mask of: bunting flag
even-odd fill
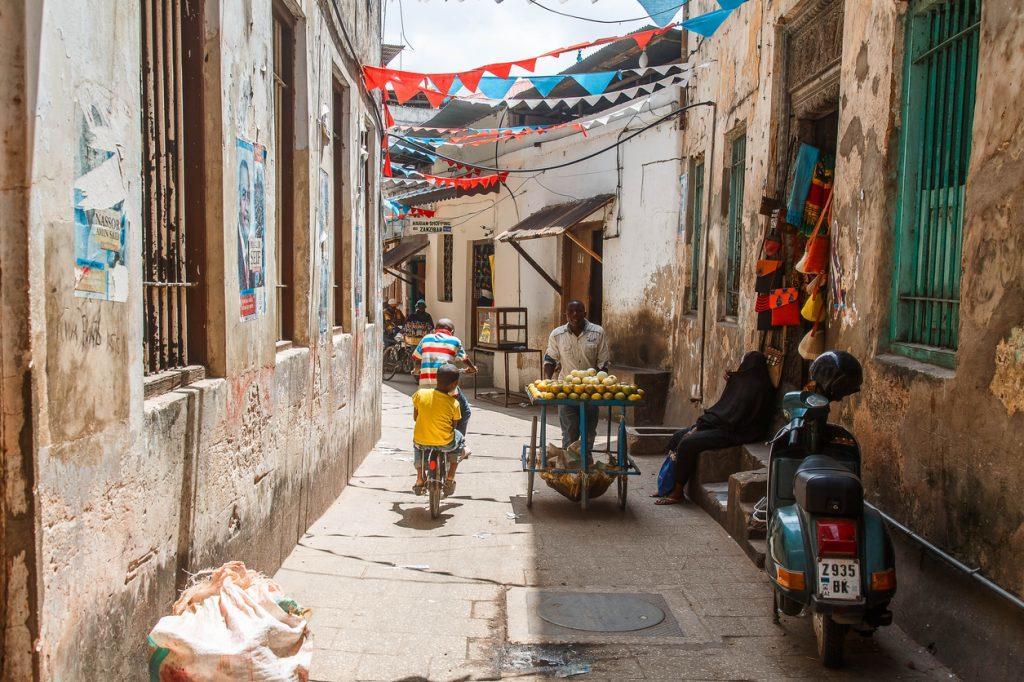
[[[637,0],[647,14],[657,26],[664,26],[673,20],[675,16],[688,0]]]
[[[627,39],[633,40],[640,49],[645,48],[654,37],[664,34],[679,24],[672,23],[660,28],[650,29],[624,35],[601,38],[555,49],[538,56],[513,61],[490,64],[466,71],[443,73],[421,73],[364,65],[363,70],[364,83],[369,91],[391,88],[400,104],[407,101],[418,92],[422,91],[428,98],[452,94],[456,81],[471,91],[476,91],[486,72],[499,79],[509,79],[513,65],[531,73],[535,68],[537,59],[545,57],[556,57],[565,53]],[[429,89],[431,96],[426,94]]]
[[[683,22],[683,27],[687,30],[705,37],[711,37],[728,17],[744,0],[737,2],[734,0],[722,0],[718,3],[724,8],[694,17]],[[735,6],[725,7],[725,5],[733,5],[735,1]]]
[[[465,190],[474,189],[478,187],[488,188],[493,187],[505,182],[509,174],[506,170],[492,175],[481,176],[450,178],[423,173],[422,175],[425,180],[431,184],[438,187],[447,187]]]
[[[649,94],[660,88],[687,82],[690,77],[690,72],[686,71],[649,83],[595,95],[571,97],[541,98],[505,98],[501,99],[481,98],[467,98],[466,101],[487,104],[493,107],[504,104],[510,107],[523,106],[532,110],[544,106],[551,110],[563,105],[571,107],[583,102],[592,107],[602,101],[614,104],[626,99],[632,99],[642,94]]]

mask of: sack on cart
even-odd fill
[[[581,497],[581,483],[583,476],[579,473],[556,473],[548,471],[541,471],[540,475],[547,485],[572,501],[579,501]],[[549,443],[547,447],[548,464],[550,468],[563,469],[580,469],[580,443],[578,439],[567,448],[563,449]],[[603,465],[591,470],[587,478],[588,482],[588,498],[595,498],[607,491],[614,479],[603,471]]]

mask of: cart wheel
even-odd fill
[[[586,473],[580,473],[581,485],[581,495],[580,504],[582,510],[587,510],[589,501],[589,481]]]
[[[619,505],[621,510],[626,509],[628,486],[628,476],[622,475],[617,477],[618,495]]]

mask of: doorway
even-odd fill
[[[600,325],[602,319],[603,295],[603,267],[600,259],[603,258],[603,222],[592,222],[579,224],[563,235],[562,282],[562,312],[569,301],[579,300],[586,306],[588,320]]]
[[[471,346],[475,346],[478,338],[478,309],[482,307],[491,307],[495,305],[496,296],[493,273],[495,247],[492,239],[473,241],[471,254],[472,260],[469,272],[470,282],[470,308]]]
[[[412,312],[417,301],[426,299],[425,285],[426,271],[426,261],[425,256],[420,255],[411,257],[407,262],[408,266],[405,271],[411,275],[410,281],[407,285],[407,295],[408,313]]]
[[[784,85],[778,115],[780,120],[778,149],[782,152],[777,160],[776,173],[776,196],[786,201],[793,182],[795,159],[802,143],[817,148],[819,162],[815,177],[829,177],[829,184],[833,183],[838,136],[840,100],[840,69],[842,58],[843,0],[826,0],[813,7],[798,10],[780,31],[783,67],[781,71]],[[801,318],[801,324],[768,333],[784,354],[782,384],[785,390],[802,387],[807,381],[810,362],[803,360],[798,351],[799,343],[813,325]],[[803,254],[806,244],[806,233],[788,225],[782,232],[785,286],[803,288],[808,278],[795,271],[794,266]]]

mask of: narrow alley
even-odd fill
[[[275,577],[287,593],[311,608],[315,647],[310,680],[464,680],[553,677],[590,671],[579,679],[652,680],[822,679],[831,675],[819,662],[809,619],[783,618],[782,627],[771,624],[769,583],[722,528],[695,505],[656,507],[648,497],[660,457],[641,460],[644,471],[623,513],[611,494],[597,500],[586,513],[539,481],[532,510],[524,508],[525,479],[518,454],[534,410],[497,408],[475,403],[470,430],[472,456],[459,467],[457,493],[444,501],[441,519],[431,521],[424,497],[412,496],[411,385],[407,378],[384,388],[382,438],[338,500],[312,525]],[[569,631],[541,622],[527,605],[537,590],[641,593],[667,608],[665,622],[641,636]],[[953,675],[893,626],[868,639],[850,636],[848,668],[833,674],[844,679],[951,679]]]

